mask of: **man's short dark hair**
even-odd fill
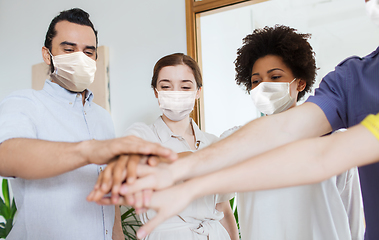
[[[96,48],[98,43],[97,32],[94,27],[93,23],[91,22],[89,18],[89,14],[83,10],[78,8],[74,8],[72,9],[60,12],[60,14],[53,19],[50,24],[48,30],[46,34],[44,46],[50,50],[51,52],[52,44],[52,40],[56,35],[57,33],[55,29],[55,26],[58,22],[63,21],[67,21],[72,23],[76,23],[76,24],[88,26],[92,28],[96,37]]]

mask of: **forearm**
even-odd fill
[[[114,222],[113,231],[112,239],[115,240],[124,240],[125,238],[124,234],[123,233],[121,220],[121,216],[120,207],[119,205],[115,205],[115,218]]]
[[[172,161],[177,158],[177,154],[170,150],[163,147],[158,144],[145,141],[139,138],[132,136],[125,137],[107,140],[91,140],[75,143],[59,142],[55,142],[33,139],[27,139],[17,138],[7,140],[0,144],[0,175],[5,176],[11,176],[29,179],[47,178],[61,174],[78,168],[91,163],[100,165],[109,163],[117,158],[121,155],[133,155],[137,154],[144,155],[152,155],[168,159]]]
[[[139,231],[140,236],[145,236],[156,226],[167,218],[176,214],[183,210],[190,202],[202,196],[219,193],[240,192],[261,190],[315,183],[323,180],[347,170],[354,166],[359,166],[379,161],[379,142],[373,134],[362,125],[358,125],[345,132],[326,137],[320,137],[298,141],[275,149],[257,156],[235,165],[210,174],[194,178],[174,186],[154,193],[150,204],[146,203],[146,207],[150,207],[158,210],[158,214],[142,228]],[[166,199],[178,199],[185,194],[187,197],[175,203],[171,200],[168,204]]]
[[[224,217],[220,220],[220,222],[227,231],[231,239],[232,240],[237,240],[239,239],[239,235],[237,226],[235,218],[232,210],[230,206],[229,201],[225,202],[219,203],[216,205],[216,209],[224,213]]]
[[[252,191],[285,187],[306,184],[310,184],[322,181],[353,167],[372,163],[379,160],[379,142],[369,131],[362,126],[356,126],[348,131],[327,137],[308,139],[292,143],[260,155],[239,164],[208,175],[192,179],[184,183],[192,191],[194,199],[205,195],[218,193],[239,192]]]
[[[330,124],[321,109],[316,105],[312,103],[307,103],[303,105],[279,114],[263,117],[250,122],[228,137],[204,149],[198,151],[188,157],[186,157],[170,166],[175,181],[184,180],[202,175],[228,167],[265,152],[293,141],[306,138],[320,136],[331,131]],[[310,128],[309,125],[317,125],[317,128]]]
[[[18,177],[26,179],[35,179],[52,177],[75,169],[86,165],[88,161],[83,153],[86,144],[85,142],[77,143],[53,142],[33,139],[16,138],[7,140],[0,144],[0,175]]]

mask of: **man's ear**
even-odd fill
[[[48,48],[47,49],[44,45],[42,48],[42,56],[45,63],[49,65],[51,64],[51,58]]]
[[[306,81],[301,79],[300,79],[297,87],[297,91],[301,92],[305,89],[306,85]]]

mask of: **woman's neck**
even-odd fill
[[[194,135],[192,127],[189,116],[188,116],[182,120],[178,121],[173,121],[168,118],[163,114],[162,117],[163,120],[170,129],[175,135],[178,135],[184,137],[190,135]]]

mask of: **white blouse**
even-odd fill
[[[219,240],[230,240],[229,234],[219,221],[224,217],[223,213],[216,210],[216,204],[227,201],[235,196],[233,194],[225,194],[221,195],[211,195],[200,198],[194,201],[182,212],[178,215],[167,220],[156,228],[150,235],[145,238],[147,240],[159,239],[170,240],[198,240],[202,239]],[[160,143],[163,146],[169,148],[178,153],[187,151],[193,151],[182,136],[175,135],[165,123],[160,116],[151,126],[144,123],[136,123],[126,130],[126,135],[133,135],[148,141]],[[195,122],[191,119],[192,126],[196,141],[196,148],[201,149],[219,140],[216,136],[204,132],[199,129]],[[146,213],[138,215],[143,223],[145,223],[156,214],[154,210],[149,210]]]
[[[364,240],[364,225],[363,206],[357,167],[350,170],[319,183],[307,185],[268,190],[249,192],[242,192],[237,194],[237,205],[240,229],[242,240],[278,239],[283,240]],[[225,138],[240,128],[235,127],[224,132],[219,138]]]

